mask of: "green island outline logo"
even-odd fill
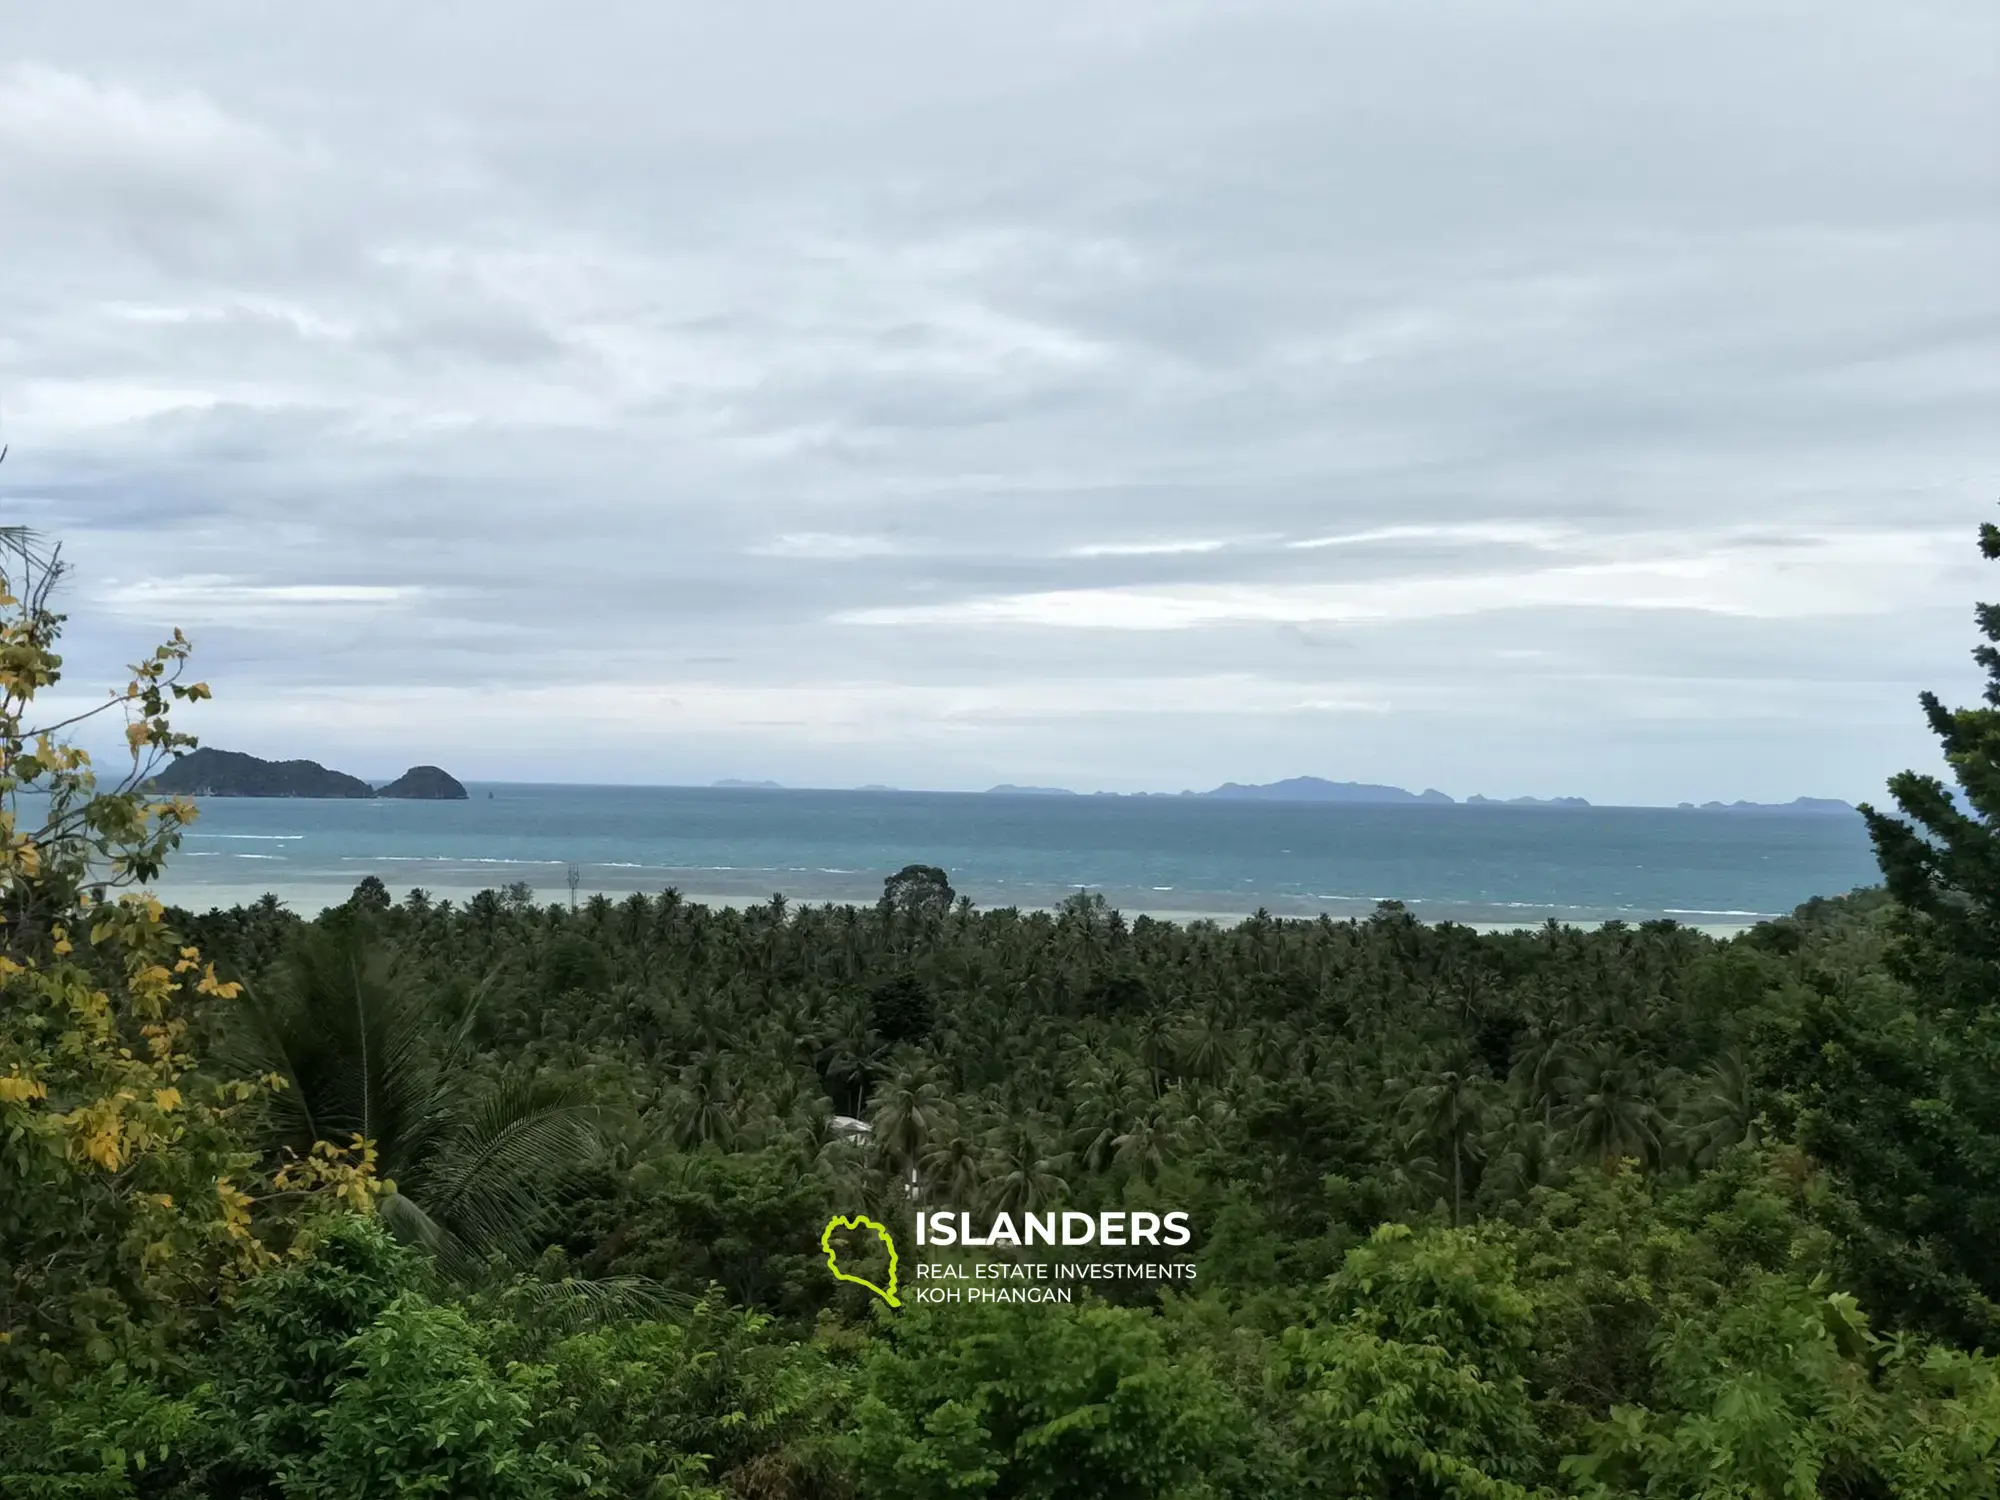
[[[881,1297],[889,1306],[900,1308],[902,1304],[897,1295],[899,1257],[892,1235],[885,1226],[863,1215],[847,1216],[837,1215],[829,1220],[820,1238],[820,1248],[826,1255],[829,1272],[838,1280],[861,1286]],[[840,1270],[837,1265],[837,1252],[832,1244],[832,1235],[839,1228],[872,1230],[880,1239],[887,1250],[889,1267],[886,1290],[866,1279]]]

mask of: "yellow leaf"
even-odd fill
[[[114,1125],[95,1133],[87,1139],[84,1149],[86,1157],[109,1171],[117,1171],[123,1159],[118,1128]]]
[[[238,982],[220,982],[212,962],[206,966],[203,977],[196,987],[199,993],[211,995],[227,1000],[236,998],[241,994],[243,986]]]
[[[156,1106],[164,1113],[169,1113],[179,1107],[183,1098],[177,1089],[169,1087],[155,1090],[153,1095]]]
[[[0,1078],[0,1102],[22,1103],[35,1099],[45,1099],[47,1095],[46,1086],[38,1080],[23,1076],[17,1072]]]

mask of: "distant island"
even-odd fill
[[[1265,802],[1364,805],[1448,805],[1588,809],[1594,805],[1586,799],[1572,796],[1495,798],[1476,793],[1460,804],[1451,795],[1431,787],[1417,793],[1394,785],[1330,781],[1314,776],[1300,776],[1263,784],[1226,783],[1207,792],[1183,791],[1177,794],[1140,792],[1127,794],[1096,792],[1094,796],[1164,797]],[[1736,813],[1853,814],[1855,806],[1837,799],[1802,797],[1786,803],[1731,802],[1679,803],[1679,809]],[[988,795],[1080,796],[1068,788],[1003,784],[988,789]]]
[[[177,758],[148,781],[145,789],[159,794],[216,797],[303,798],[359,800],[381,797],[430,800],[465,800],[468,794],[463,785],[436,766],[415,766],[379,790],[369,782],[304,759],[271,761],[243,753],[203,747]]]
[[[1206,793],[1182,792],[1178,796],[1225,800],[1365,804],[1453,804],[1454,798],[1432,788],[1416,794],[1399,787],[1348,782],[1332,782],[1306,775],[1268,784],[1226,783]],[[1067,788],[1003,784],[990,788],[988,794],[1054,796],[1074,796],[1081,795]],[[1122,795],[1099,791],[1090,795],[1102,797]],[[1138,797],[1169,794],[1132,793],[1127,795]]]
[[[1415,794],[1401,787],[1350,782],[1330,782],[1317,777],[1301,776],[1266,784],[1249,785],[1230,782],[1200,795],[1213,799],[1356,804],[1453,804],[1454,798],[1433,788]]]
[[[746,780],[730,778],[716,781],[710,784],[715,789],[735,789],[780,790],[784,789],[780,783],[768,780]]]
[[[1330,782],[1314,777],[1298,777],[1258,786],[1227,783],[1209,792],[1181,795],[1238,800],[1364,804],[1455,804],[1455,798],[1434,788],[1415,793],[1401,787],[1349,782]],[[1680,803],[1682,810],[1718,811],[1734,813],[1854,814],[1854,805],[1837,799],[1801,797],[1786,803],[1731,802]],[[1593,806],[1586,798],[1567,796],[1544,798],[1525,796],[1501,799],[1475,794],[1465,799],[1465,806],[1563,808],[1587,809]]]
[[[1729,812],[1734,813],[1781,813],[1852,814],[1857,811],[1854,805],[1838,799],[1800,797],[1785,803],[1759,803],[1740,800],[1729,803],[1710,801],[1698,805],[1690,802],[1683,802],[1678,805],[1680,810]]]

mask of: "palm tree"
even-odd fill
[[[1552,1126],[1555,1103],[1561,1092],[1566,1071],[1571,1064],[1577,1033],[1575,1016],[1556,1011],[1546,1011],[1531,1018],[1515,1041],[1515,1063],[1511,1076],[1530,1104],[1539,1105],[1545,1126]]]
[[[856,1116],[864,1111],[873,1082],[886,1063],[890,1049],[889,1042],[868,1026],[866,1018],[857,1008],[850,1011],[833,1037],[821,1050],[818,1061],[839,1111]]]
[[[1148,1070],[1155,1094],[1161,1090],[1175,1060],[1178,1039],[1174,1022],[1164,1014],[1156,1012],[1143,1022],[1138,1033],[1136,1055],[1141,1065]]]
[[[1212,1009],[1204,1012],[1174,1038],[1175,1053],[1184,1076],[1211,1082],[1220,1077],[1234,1058],[1234,1042],[1228,1027]]]
[[[969,1206],[977,1200],[982,1179],[982,1153],[977,1139],[959,1129],[953,1129],[935,1140],[923,1156],[920,1165],[924,1180],[930,1191],[941,1196],[942,1200],[953,1204]]]
[[[923,1150],[948,1113],[946,1102],[938,1084],[916,1067],[907,1064],[897,1070],[878,1093],[872,1120],[871,1143],[886,1157],[899,1174],[908,1179],[914,1178]]]
[[[1223,1142],[1225,1128],[1236,1118],[1236,1110],[1230,1096],[1217,1089],[1205,1088],[1196,1082],[1172,1089],[1162,1100],[1164,1118],[1170,1122],[1173,1140],[1184,1150],[1215,1148]]]
[[[1047,1153],[1040,1135],[1029,1125],[1018,1120],[997,1128],[989,1137],[990,1157],[985,1175],[988,1187],[988,1212],[1015,1215],[1038,1210],[1067,1196],[1068,1185],[1062,1174],[1068,1163],[1067,1153]]]
[[[1400,1142],[1402,1155],[1390,1155],[1379,1169],[1382,1187],[1388,1200],[1414,1212],[1437,1203],[1449,1191],[1449,1184],[1429,1148],[1423,1142],[1406,1139]]]
[[[680,1069],[678,1085],[669,1103],[674,1142],[685,1149],[709,1143],[727,1147],[735,1140],[739,1096],[719,1054],[712,1050],[705,1050],[691,1063]]]
[[[1755,1090],[1739,1052],[1732,1051],[1713,1062],[1697,1082],[1687,1103],[1688,1140],[1694,1165],[1705,1168],[1713,1166],[1723,1150],[1745,1140],[1755,1144],[1761,1135]]]
[[[1486,1108],[1486,1079],[1461,1068],[1439,1072],[1431,1082],[1409,1090],[1401,1106],[1415,1116],[1413,1139],[1430,1145],[1449,1166],[1451,1222],[1455,1228],[1462,1220],[1466,1164],[1481,1160],[1480,1134]]]
[[[1294,1045],[1293,1028],[1267,1019],[1257,1019],[1244,1029],[1244,1052],[1247,1059],[1258,1072],[1266,1076],[1281,1076],[1298,1065]]]
[[[284,1082],[271,1101],[268,1143],[273,1151],[305,1156],[320,1142],[343,1144],[356,1137],[374,1143],[380,1176],[395,1186],[379,1202],[383,1222],[403,1240],[425,1246],[452,1270],[467,1270],[492,1253],[522,1261],[537,1252],[548,1213],[598,1146],[592,1110],[579,1093],[522,1080],[481,1087],[471,1078],[469,1042],[479,995],[460,998],[447,1025],[434,1022],[425,998],[357,928],[304,932],[261,993],[251,999],[223,1050],[229,1061]]]
[[[1144,1182],[1152,1183],[1169,1158],[1172,1133],[1171,1128],[1158,1112],[1134,1122],[1128,1130],[1116,1138],[1114,1162]]]
[[[1595,1158],[1608,1172],[1621,1158],[1636,1158],[1644,1166],[1656,1166],[1664,1155],[1668,1122],[1660,1100],[1659,1077],[1649,1075],[1634,1061],[1607,1044],[1584,1059],[1568,1082],[1567,1128],[1572,1147],[1579,1155]]]
[[[1133,1112],[1147,1092],[1137,1070],[1120,1058],[1106,1064],[1091,1061],[1081,1068],[1081,1081],[1074,1089],[1070,1101],[1073,1106],[1071,1141],[1080,1163],[1090,1172],[1102,1171],[1112,1158],[1120,1135],[1128,1128]]]
[[[1488,1132],[1482,1146],[1488,1163],[1481,1177],[1479,1196],[1494,1204],[1525,1197],[1533,1188],[1554,1183],[1561,1174],[1557,1139],[1536,1111],[1525,1106],[1508,1111]]]

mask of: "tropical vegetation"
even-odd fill
[[[926,864],[890,875],[878,906],[710,908],[663,894],[541,904],[523,887],[454,904],[366,879],[341,908],[306,918],[275,900],[197,915],[146,894],[196,808],[146,789],[158,766],[193,743],[169,719],[206,695],[176,634],[96,711],[125,718],[130,765],[100,773],[66,724],[35,719],[61,673],[56,552],[9,532],[0,612],[0,1497],[851,1497],[855,1500],[1380,1497],[1952,1497],[2000,1497],[2000,670],[2000,608],[1980,609],[1986,706],[1925,705],[1955,784],[1911,773],[1868,818],[1885,882],[1723,940],[1665,922],[1486,934],[1383,907],[1365,921],[1154,922],[1081,894],[1054,911],[978,911]],[[830,1274],[818,1238],[831,1215],[865,1213],[910,1236],[913,1211],[936,1204],[985,1214],[1177,1209],[1191,1216],[1196,1280],[1118,1280],[1065,1305],[886,1304]]]

